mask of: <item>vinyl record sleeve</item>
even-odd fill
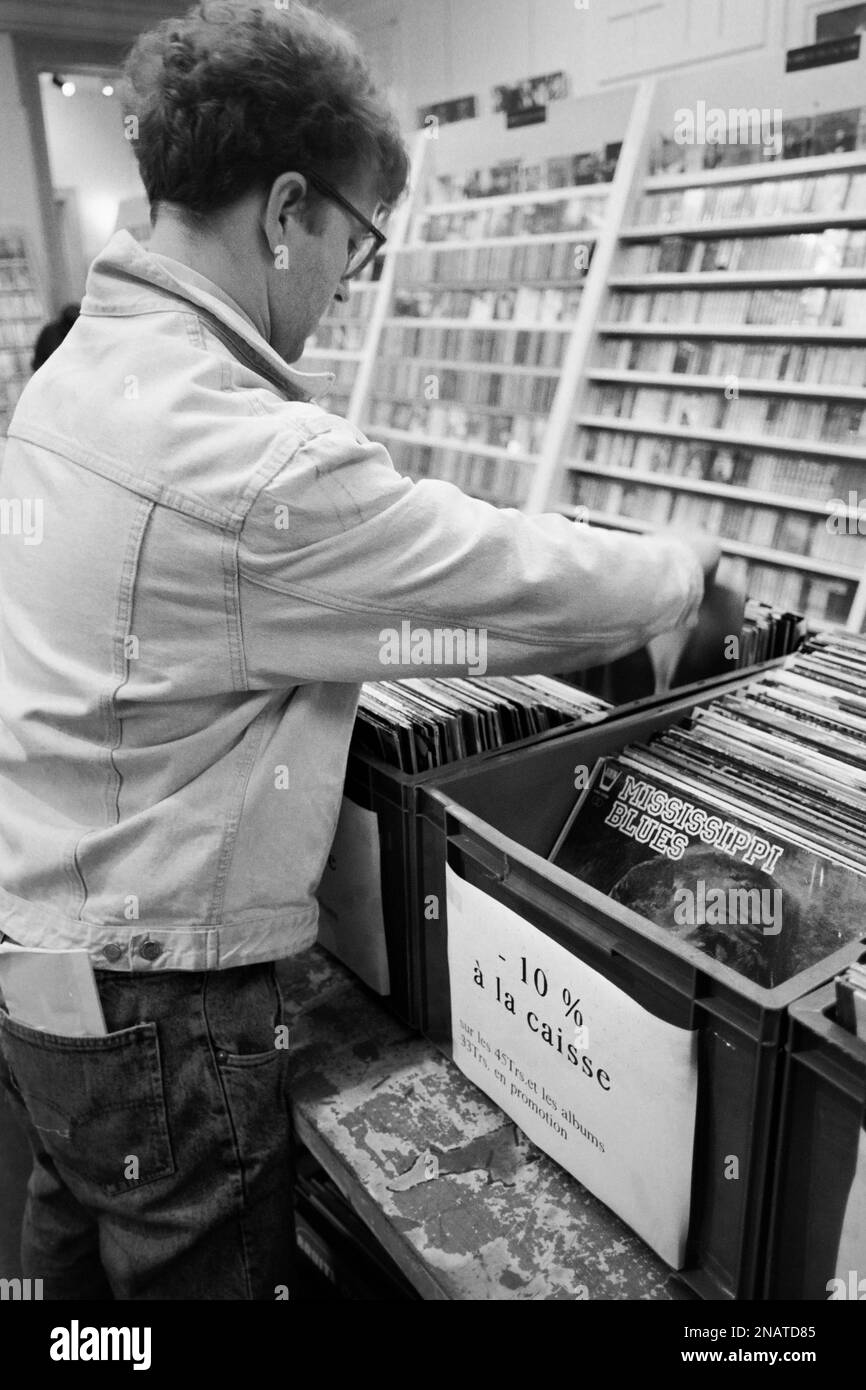
[[[550,857],[554,864],[768,989],[780,984],[863,933],[866,876],[752,816],[721,811],[716,800],[618,757],[602,758]]]
[[[772,772],[758,759],[752,762],[745,758],[682,739],[678,740],[664,736],[652,745],[652,753],[656,759],[669,764],[674,774],[679,769],[708,787],[718,787],[720,794],[749,806],[760,816],[764,811],[778,819],[800,825],[804,834],[826,843],[831,852],[844,846],[844,856],[860,864],[866,857],[866,814],[837,801],[823,789],[816,789],[790,775]]]

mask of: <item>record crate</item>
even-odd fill
[[[447,866],[461,898],[473,901],[475,918],[460,911],[464,941],[450,943],[457,960],[465,959],[465,950],[493,952],[489,922],[520,919],[520,929],[548,953],[564,947],[576,978],[600,979],[620,1009],[633,1000],[655,1019],[696,1033],[696,1090],[690,1188],[687,1166],[681,1183],[685,1233],[678,1258],[667,1260],[700,1297],[711,1299],[760,1299],[789,1004],[819,987],[863,952],[857,939],[774,988],[764,988],[549,863],[547,858],[578,796],[573,773],[679,722],[696,706],[707,704],[723,690],[718,684],[680,694],[660,707],[624,712],[617,719],[499,757],[485,766],[456,770],[422,790],[418,893],[448,903]],[[446,1053],[460,1061],[468,1044],[461,1030],[453,1037],[448,912],[437,921],[421,919],[420,957],[425,984],[425,1033]],[[638,1186],[648,1148],[637,1128],[619,1154]],[[520,1124],[504,1100],[503,1073],[478,1083]],[[676,1095],[668,1071],[659,1085],[659,1113],[675,1108]],[[473,930],[480,902],[498,905],[487,917],[486,941]],[[755,678],[754,669],[725,684],[730,690]],[[461,973],[462,1009],[469,993]],[[523,1001],[528,988],[524,956]]]
[[[847,1204],[863,1140],[866,1103],[866,1041],[836,1023],[836,994],[832,982],[792,1005],[771,1216],[765,1295],[770,1300],[829,1300],[832,1290],[841,1298],[866,1298],[866,1249],[862,1249],[859,1270],[836,1270]],[[842,1291],[834,1290],[833,1279],[842,1277]]]
[[[418,802],[420,794],[461,773],[483,769],[502,757],[530,747],[545,746],[575,733],[575,724],[566,724],[499,748],[417,774],[406,773],[366,753],[350,753],[344,787],[343,816],[352,811],[351,847],[341,856],[340,830],[319,888],[320,916],[319,941],[376,991],[401,1020],[420,1031],[424,1025],[425,966],[418,951],[423,938],[424,890],[419,880],[418,839]],[[603,724],[627,717],[633,711],[666,707],[673,696],[670,691],[611,709]],[[682,687],[676,696],[740,684],[746,675],[740,670]],[[778,659],[750,668],[751,674],[780,663]]]

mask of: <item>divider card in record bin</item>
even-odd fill
[[[697,1032],[664,1022],[516,913],[447,868],[448,950],[455,1064],[508,1114],[525,1134],[630,1225],[673,1268],[684,1266],[689,1225],[698,1076]]]

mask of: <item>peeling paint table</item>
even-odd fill
[[[424,1300],[689,1300],[693,1297],[664,1263],[606,1207],[521,1135],[509,1118],[428,1041],[401,1025],[361,983],[323,950],[315,948],[278,966],[291,1034],[291,1085],[297,1134]]]

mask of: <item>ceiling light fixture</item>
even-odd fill
[[[73,96],[76,91],[76,86],[74,82],[70,80],[65,80],[61,86],[61,91],[64,96],[69,97]]]

